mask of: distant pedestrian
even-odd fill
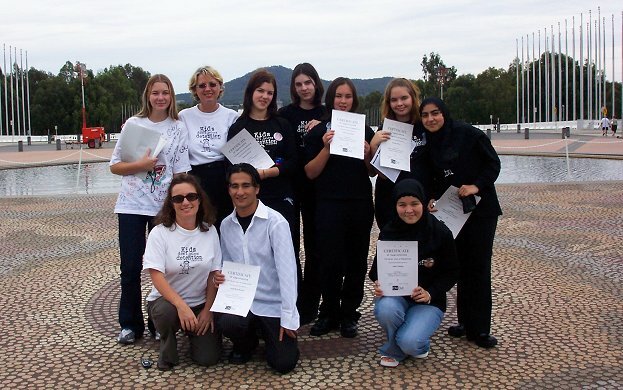
[[[612,134],[613,138],[616,134],[617,128],[617,120],[614,116],[611,121],[611,126]]]
[[[610,127],[610,123],[609,119],[605,116],[604,116],[601,121],[602,135],[603,136],[607,136],[607,133]]]

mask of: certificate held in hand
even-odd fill
[[[338,155],[355,158],[363,160],[364,156],[365,126],[365,115],[342,111],[337,110],[333,110],[331,120],[331,129],[335,131],[333,138],[330,145],[330,154],[334,155]]]
[[[412,291],[418,286],[418,241],[377,241],[377,266],[378,280],[384,296],[402,296],[411,295]]]
[[[224,261],[222,271],[225,276],[225,282],[219,286],[216,297],[210,311],[231,314],[245,317],[248,313],[253,302],[258,283],[260,271],[260,267],[241,263],[237,263],[229,261]]]

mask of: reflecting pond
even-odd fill
[[[120,185],[120,177],[110,173],[107,163],[96,163],[92,164],[82,164],[78,178],[78,164],[42,167],[0,170],[0,194],[7,196],[28,195],[77,194],[117,193]],[[573,158],[569,160],[569,167],[565,158],[559,157],[544,157],[500,155],[502,166],[501,174],[496,183],[521,183],[544,182],[623,180],[623,160],[590,159],[586,158]]]

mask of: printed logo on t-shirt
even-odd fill
[[[181,247],[176,258],[176,260],[180,262],[180,274],[189,274],[190,270],[195,267],[191,265],[194,263],[203,261],[203,257],[198,253],[197,248],[193,247],[187,247],[183,246],[185,247]]]
[[[150,192],[153,193],[155,192],[158,186],[160,186],[165,175],[166,171],[166,165],[156,165],[153,171],[148,171],[144,180],[143,178],[143,182],[150,185]]]
[[[257,142],[264,147],[273,145],[277,145],[278,141],[270,132],[255,132],[254,136]]]
[[[214,140],[221,140],[222,135],[217,132],[212,126],[200,126],[199,131],[197,132],[195,137],[198,139],[203,148],[202,152],[211,152],[214,145]]]

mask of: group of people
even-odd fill
[[[616,134],[617,129],[618,125],[617,119],[613,116],[612,119],[608,119],[608,116],[603,116],[600,122],[600,126],[602,130],[602,136],[607,136],[608,134],[608,130],[612,131],[613,138]]]
[[[391,131],[365,129],[363,160],[329,153],[334,131],[331,125],[332,110],[356,112],[358,107],[357,89],[349,78],[337,77],[325,90],[316,69],[310,63],[300,63],[293,71],[290,88],[292,104],[277,110],[277,84],[273,75],[262,68],[252,74],[246,87],[241,115],[218,102],[224,91],[223,77],[209,65],[196,70],[190,78],[189,89],[198,104],[177,114],[173,85],[165,75],[153,75],[145,87],[142,110],[128,121],[158,131],[167,142],[163,150],[153,158],[149,152],[134,162],[122,161],[121,141],[116,144],[110,163],[112,172],[123,176],[115,211],[118,215],[121,269],[120,332],[117,342],[128,345],[144,335],[140,274],[143,269],[150,275],[154,287],[147,298],[148,326],[151,335],[160,339],[159,369],[168,370],[178,363],[176,332],[181,328],[190,339],[190,357],[200,365],[213,365],[219,360],[223,334],[234,344],[228,362],[241,365],[251,359],[261,337],[265,342],[267,363],[281,374],[293,370],[299,357],[296,333],[300,326],[314,322],[309,332],[314,337],[338,330],[342,337],[352,338],[358,335],[359,307],[363,301],[372,223],[376,219],[382,241],[418,241],[418,287],[404,297],[384,296],[379,284],[375,257],[369,276],[375,284],[375,316],[388,337],[380,349],[382,366],[395,367],[406,357],[428,357],[431,336],[441,324],[446,307],[446,293],[457,283],[458,324],[447,329],[450,336],[466,338],[487,349],[498,343],[491,333],[491,261],[494,235],[501,210],[494,186],[501,164],[487,137],[475,127],[453,120],[443,101],[434,97],[420,101],[419,91],[409,79],[394,78],[384,91],[382,117],[413,125],[410,171],[403,171],[393,183],[369,163],[382,143],[391,138]],[[220,284],[227,282],[221,270],[223,260],[261,266],[258,285],[251,309],[245,317],[209,312]],[[240,131],[248,131],[276,163],[268,169],[256,169],[245,163],[231,165],[219,150]],[[436,201],[452,185],[471,215],[455,240],[446,225],[434,218]],[[373,198],[371,179],[377,175]],[[302,224],[304,251],[300,250]],[[304,252],[304,269],[298,256]]]

